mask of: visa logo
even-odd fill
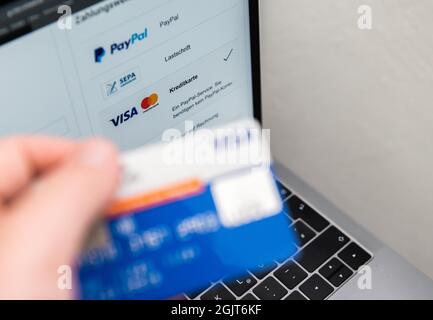
[[[140,113],[137,111],[141,109],[138,107],[134,107],[130,109],[119,115],[115,118],[110,120],[111,124],[115,126],[113,127],[118,127],[123,124],[132,119]],[[159,106],[159,97],[157,93],[152,93],[151,95],[144,98],[142,100],[140,105],[141,107],[142,114],[144,114],[154,109]]]
[[[110,120],[110,122],[115,126],[113,127],[117,127],[122,124],[130,120],[139,114],[137,108],[136,109],[135,107],[130,110],[128,110],[123,113],[119,115],[115,118]]]

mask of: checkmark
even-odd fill
[[[223,58],[225,59],[223,60],[227,62],[231,56],[234,50],[235,49],[231,49],[231,50],[226,58]]]

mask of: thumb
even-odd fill
[[[80,145],[70,157],[49,173],[44,175],[15,202],[6,224],[8,230],[13,230],[14,248],[8,248],[18,260],[25,256],[28,261],[15,261],[35,266],[35,262],[44,270],[56,271],[59,266],[72,264],[76,258],[87,232],[94,221],[106,207],[114,194],[118,182],[119,168],[117,152],[114,146],[102,140],[91,140]]]

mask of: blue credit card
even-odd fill
[[[89,250],[82,256],[79,267],[80,289],[80,299],[166,299],[185,292],[191,292],[223,279],[238,276],[261,265],[288,258],[296,252],[296,240],[289,226],[289,219],[283,206],[273,172],[268,166],[249,166],[236,167],[230,166],[230,170],[220,170],[209,178],[183,180],[162,188],[157,188],[145,193],[134,193],[134,197],[121,200],[113,210],[114,214],[107,221],[107,239],[103,245]],[[251,138],[244,143],[251,143]]]

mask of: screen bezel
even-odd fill
[[[260,52],[260,36],[259,13],[259,0],[249,0],[249,16],[250,24],[251,56],[251,64],[253,105],[254,118],[258,120],[262,124],[262,112],[261,89],[261,75]]]

